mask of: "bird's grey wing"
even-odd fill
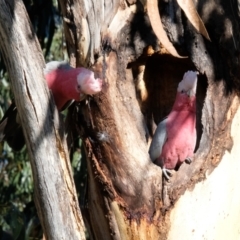
[[[161,155],[163,146],[166,141],[167,137],[167,133],[166,128],[167,118],[165,119],[159,123],[157,128],[154,134],[150,147],[149,152],[151,160],[154,161]]]
[[[44,73],[45,75],[49,73],[54,70],[61,69],[69,70],[73,68],[65,61],[52,61],[47,63],[45,68],[44,69]]]

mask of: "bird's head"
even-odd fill
[[[102,80],[94,77],[94,73],[92,71],[82,67],[78,68],[72,68],[68,63],[64,62],[53,61],[46,64],[46,68],[44,70],[45,78],[47,82],[49,89],[52,91],[56,105],[57,105],[58,109],[62,109],[62,108],[68,101],[73,100],[80,101],[84,99],[87,94],[92,95],[97,93],[102,90]]]
[[[77,85],[77,90],[82,93],[91,95],[100,92],[102,89],[102,79],[94,77],[94,73],[90,70],[84,68],[80,68],[79,74],[77,76],[77,81],[78,87]]]
[[[188,71],[184,74],[183,79],[183,80],[179,83],[177,91],[180,93],[182,93],[188,95],[190,97],[194,96],[196,95],[197,81],[197,72],[192,71]]]

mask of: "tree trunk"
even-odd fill
[[[35,201],[46,239],[85,239],[85,235],[83,223],[78,205],[77,197],[71,171],[66,143],[62,129],[62,124],[52,98],[49,93],[43,74],[44,61],[41,50],[22,1],[19,0],[1,1],[0,8],[0,48],[9,73],[13,92],[21,123],[23,128],[33,172],[34,183]]]
[[[177,58],[170,55],[159,43],[151,27],[147,14],[146,5],[141,5],[146,1],[82,1],[76,0],[68,1],[60,0],[64,21],[66,38],[72,62],[86,66],[91,66],[105,82],[102,93],[89,99],[88,105],[82,107],[85,114],[85,120],[78,118],[82,128],[84,143],[88,158],[88,188],[84,213],[84,219],[92,239],[180,239],[218,239],[236,239],[240,237],[238,221],[240,214],[238,187],[239,177],[238,170],[240,166],[238,159],[240,154],[236,147],[239,142],[238,133],[240,76],[239,67],[239,21],[237,1],[218,0],[202,1],[195,1],[197,10],[205,25],[211,40],[207,40],[195,30],[175,0],[159,1],[159,10],[164,28],[168,37],[180,56],[188,56],[188,58]],[[162,180],[162,170],[151,162],[148,153],[152,132],[159,121],[168,114],[173,104],[178,83],[186,70],[199,70],[199,77],[197,95],[197,127],[198,139],[193,163],[189,165],[183,164],[168,183]]]

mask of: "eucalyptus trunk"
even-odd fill
[[[71,61],[77,64],[91,67],[105,81],[102,93],[89,99],[88,106],[83,106],[85,119],[79,121],[87,155],[88,177],[86,204],[83,210],[85,222],[92,239],[180,239],[227,239],[236,239],[240,237],[238,220],[240,215],[238,183],[240,179],[238,172],[240,167],[238,145],[240,140],[238,136],[240,115],[239,108],[239,20],[237,2],[224,0],[195,1],[195,7],[206,28],[205,37],[196,30],[179,6],[177,1],[159,1],[156,10],[152,13],[161,15],[161,22],[169,40],[181,58],[173,57],[159,42],[152,27],[148,15],[148,4],[144,1],[82,1],[78,0],[68,1],[60,0],[61,9],[63,14],[65,34]],[[183,164],[174,174],[169,183],[163,180],[161,168],[151,162],[148,154],[148,150],[152,134],[157,124],[169,113],[174,102],[177,86],[183,75],[188,70],[199,70],[199,78],[197,90],[197,128],[198,138],[194,158],[191,165]]]
[[[9,74],[12,89],[18,111],[19,118],[24,131],[28,151],[33,173],[34,185],[34,196],[36,205],[41,223],[46,239],[85,239],[85,231],[78,203],[72,172],[65,140],[62,128],[62,122],[57,109],[46,85],[43,73],[43,69],[45,66],[40,46],[33,30],[25,8],[21,0],[2,0],[0,6],[0,49]]]

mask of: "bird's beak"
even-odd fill
[[[192,90],[188,90],[187,93],[188,97],[191,97],[195,95],[194,91],[191,89]]]

